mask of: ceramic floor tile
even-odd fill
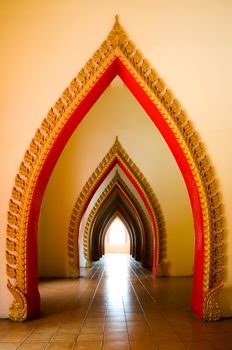
[[[82,328],[81,327],[80,334],[80,335],[83,334],[102,334],[104,329],[104,327],[102,326],[99,327],[95,325],[96,326],[88,327],[87,326]]]
[[[130,341],[130,350],[143,350],[147,349],[152,350],[158,350],[158,346],[154,343],[150,341],[147,342],[143,340],[141,341],[137,340],[139,341]]]
[[[87,334],[80,334],[78,337],[78,341],[102,341],[103,337],[103,333],[89,333]]]
[[[43,342],[41,343],[36,342],[32,343],[24,343],[20,345],[17,349],[22,350],[44,350],[46,347],[48,343]]]
[[[158,347],[159,350],[186,350],[188,349],[186,345],[186,344],[179,342],[159,342],[157,343],[156,343]]]
[[[74,350],[101,350],[102,346],[102,342],[96,341],[80,341],[79,343],[78,341],[74,347]]]
[[[185,345],[186,345],[188,350],[216,350],[216,347],[209,343],[210,342],[204,341],[201,341],[197,342],[186,342]]]
[[[52,337],[51,342],[61,342],[74,343],[77,337],[78,336],[67,334],[57,334]]]
[[[53,343],[49,343],[47,348],[45,349],[48,350],[46,349],[53,350],[72,350],[74,346],[74,343],[70,343],[56,342],[51,342]]]
[[[37,341],[38,342],[49,342],[51,339],[53,335],[49,333],[49,334],[41,332],[42,333],[36,333],[32,334],[28,337],[26,338],[25,342],[28,343]]]
[[[10,342],[0,342],[0,350],[14,350],[18,348],[19,344],[20,343]]]
[[[117,331],[119,332],[112,331],[114,332],[110,332],[104,333],[104,341],[109,340],[127,340],[128,342],[128,333],[124,331]]]
[[[130,349],[129,344],[128,342],[122,341],[104,341],[103,344],[102,350],[128,350]]]

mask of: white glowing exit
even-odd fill
[[[116,217],[111,224],[107,231],[105,239],[105,252],[108,253],[129,253],[130,243],[128,232],[125,226],[119,217]]]

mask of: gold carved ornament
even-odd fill
[[[43,164],[52,146],[67,120],[115,58],[119,58],[158,109],[175,136],[187,160],[197,187],[202,211],[204,228],[204,257],[203,290],[205,296],[204,309],[204,318],[210,320],[218,317],[218,304],[213,302],[216,317],[210,316],[214,311],[208,312],[209,303],[216,291],[222,287],[224,266],[223,253],[223,237],[224,225],[222,204],[215,175],[209,158],[201,141],[192,124],[178,102],[159,76],[130,40],[119,23],[117,16],[114,26],[107,38],[65,90],[62,95],[50,110],[37,131],[28,149],[25,154],[16,177],[9,206],[7,232],[7,274],[11,280],[8,284],[9,291],[14,291],[13,295],[16,301],[22,297],[26,292],[27,285],[26,276],[27,261],[26,257],[27,227],[30,205],[34,189]],[[11,307],[9,316],[11,319],[22,320],[27,316],[25,311],[23,317],[16,307],[14,302]],[[23,305],[20,310],[27,310],[27,306]]]
[[[69,228],[68,243],[68,252],[70,265],[72,268],[72,276],[75,277],[79,276],[79,267],[78,244],[79,230],[82,217],[86,209],[86,206],[92,196],[96,191],[99,185],[100,180],[105,178],[104,176],[115,161],[121,162],[126,169],[133,178],[136,184],[142,193],[149,207],[152,216],[156,234],[156,253],[157,259],[156,263],[159,268],[159,275],[162,276],[162,268],[166,254],[166,239],[164,219],[159,203],[155,195],[153,190],[147,180],[126,152],[117,138],[115,142],[88,180],[82,190],[74,206],[71,216]]]
[[[153,253],[153,234],[151,230],[145,213],[137,198],[136,197],[126,184],[121,177],[117,171],[114,177],[106,187],[102,193],[96,201],[96,202],[89,214],[86,223],[84,230],[84,237],[83,242],[84,254],[88,267],[91,266],[90,251],[90,235],[93,223],[98,213],[105,201],[111,194],[117,185],[126,195],[129,199],[133,205],[141,222],[143,229],[144,227],[145,241],[145,257],[149,258]]]

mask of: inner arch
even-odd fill
[[[130,238],[127,230],[121,219],[117,216],[116,217],[110,225],[106,233],[104,242],[105,250],[105,254],[110,253],[120,253],[129,254],[130,252]]]
[[[164,229],[161,225],[163,216],[161,210],[153,210],[153,213],[160,214],[154,219],[158,224],[156,227],[157,231],[155,234],[159,236],[159,238],[154,237],[152,226],[150,222],[150,217],[146,207],[141,205],[143,202],[139,202],[140,197],[136,198],[136,187],[130,190],[128,186],[130,183],[126,177],[127,183],[122,179],[117,170],[113,178],[104,189],[100,196],[92,199],[92,201],[96,203],[89,213],[87,208],[88,216],[84,231],[84,239],[82,244],[80,240],[79,246],[80,252],[83,243],[85,255],[88,267],[91,263],[90,252],[92,246],[98,246],[98,242],[100,242],[101,250],[102,251],[104,236],[108,227],[111,216],[115,209],[120,211],[124,220],[123,221],[125,225],[130,227],[132,246],[132,256],[138,257],[139,256],[143,266],[151,268],[158,265],[159,263],[159,275],[161,275],[162,269],[162,264],[164,263],[165,245],[166,234]],[[120,207],[118,207],[118,199],[120,199]],[[133,222],[137,222],[137,229],[133,223]],[[77,232],[79,227],[75,225]],[[127,211],[124,219],[124,216],[125,210]],[[81,236],[81,228],[80,230],[79,236]],[[157,250],[157,254],[152,253]],[[150,192],[150,196],[152,197],[152,192]],[[124,212],[121,211],[124,206]],[[96,240],[92,240],[94,236]],[[157,258],[157,261],[153,261]],[[150,204],[153,205],[152,201]]]

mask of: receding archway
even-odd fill
[[[123,222],[117,214],[116,216],[111,223],[108,228],[105,235],[104,242],[104,252],[105,254],[114,253],[118,253],[129,254],[130,252],[130,239],[129,234],[126,227]]]
[[[161,223],[163,224],[161,208],[156,208],[156,213],[159,209],[159,217],[157,217],[155,221],[159,223],[157,227],[159,236],[158,240],[153,238],[153,233],[146,216],[141,206],[133,193],[122,179],[117,171],[114,177],[97,200],[96,203],[89,214],[88,219],[85,226],[83,243],[84,247],[84,252],[88,267],[91,263],[90,255],[90,237],[94,235],[94,231],[96,231],[101,243],[100,244],[102,250],[104,240],[104,236],[108,227],[108,220],[111,220],[111,216],[110,212],[114,212],[113,205],[107,204],[111,199],[115,192],[115,189],[121,193],[121,198],[124,204],[126,201],[132,209],[132,213],[138,218],[139,228],[137,232],[141,232],[142,236],[137,238],[133,234],[134,229],[132,224],[129,230],[132,234],[131,241],[133,242],[132,247],[141,246],[141,261],[143,266],[152,269],[153,265],[153,255],[154,250],[158,251],[158,255],[154,254],[154,256],[159,256],[158,265],[161,261],[159,268],[159,275],[161,275],[162,265],[163,261],[162,258],[165,254],[165,233],[164,226],[161,228]],[[104,205],[107,209],[105,217],[100,225],[96,225],[97,220],[101,213]],[[133,219],[129,214],[125,220],[125,226],[128,219],[128,225]],[[133,248],[132,256],[137,256]],[[158,247],[153,246],[155,241]],[[144,243],[139,244],[139,240]],[[78,231],[76,233],[78,236]]]
[[[7,273],[10,279],[8,286],[14,297],[14,301],[10,309],[10,319],[15,320],[23,320],[38,313],[40,300],[38,291],[37,274],[37,228],[41,202],[46,185],[57,160],[65,144],[74,130],[88,111],[115,76],[118,74],[134,95],[160,131],[170,148],[179,166],[188,189],[193,212],[195,231],[195,248],[194,279],[192,299],[192,310],[203,319],[214,320],[220,317],[219,307],[213,296],[217,290],[222,287],[223,273],[223,242],[222,238],[223,228],[222,208],[217,185],[210,161],[196,132],[177,102],[158,76],[128,38],[117,21],[115,26],[100,48],[87,63],[50,111],[33,139],[17,174],[9,207],[7,233]]]
[[[125,194],[119,189],[115,188],[111,195],[108,199],[100,208],[91,227],[90,232],[89,238],[90,246],[90,253],[93,247],[98,247],[103,248],[107,225],[113,215],[116,211],[120,211],[120,212],[128,223],[132,234],[134,244],[133,245],[133,254],[137,260],[142,261],[145,259],[145,246],[146,242],[144,226],[138,214],[134,209],[133,204],[129,200],[125,198]],[[101,256],[97,255],[94,260],[98,260]]]
[[[118,241],[116,239],[116,244],[123,245],[123,253],[125,253],[129,254],[133,256],[133,245],[132,236],[129,228],[129,231],[127,222],[121,214],[120,212],[115,212],[115,213],[111,218],[108,223],[107,227],[105,229],[103,249],[102,250],[103,255],[109,253],[113,252],[112,251],[110,251],[111,247],[107,247],[107,244],[114,244],[114,236],[118,233],[115,231],[120,230],[120,237]],[[120,224],[117,228],[117,223],[119,220]]]
[[[83,188],[76,202],[72,212],[69,229],[68,252],[70,261],[73,271],[72,276],[75,277],[79,276],[79,258],[78,254],[79,250],[78,245],[79,229],[82,217],[87,207],[98,188],[113,168],[118,165],[123,172],[134,187],[143,201],[149,215],[152,227],[154,242],[155,240],[154,249],[153,270],[154,274],[158,268],[160,276],[162,273],[162,267],[165,254],[165,231],[163,215],[158,201],[152,188],[140,170],[130,157],[122,146],[117,137],[113,145],[90,177]],[[107,194],[110,190],[114,183],[111,183],[111,187],[107,187]],[[87,240],[84,244],[88,245]],[[119,181],[122,185],[122,180]],[[129,189],[125,190],[128,192]]]

